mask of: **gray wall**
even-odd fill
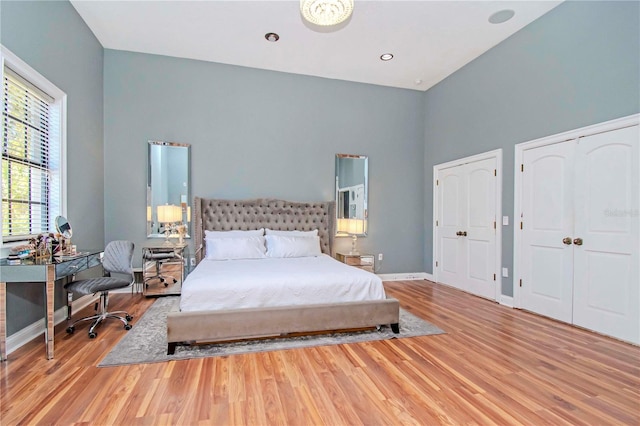
[[[1,28],[0,42],[68,94],[68,216],[74,228],[74,242],[80,247],[102,247],[105,241],[131,237],[139,248],[145,241],[147,140],[151,139],[192,143],[192,194],[207,197],[243,198],[268,196],[303,201],[334,198],[334,153],[369,154],[370,193],[370,235],[359,240],[362,250],[386,254],[381,273],[432,271],[432,167],[436,164],[498,148],[504,148],[503,213],[513,218],[513,147],[516,143],[639,112],[639,7],[637,2],[566,2],[454,74],[425,93],[193,61],[103,49],[68,2],[14,2],[0,1]],[[42,287],[9,283],[8,288],[8,335],[42,317]],[[512,270],[512,226],[503,229],[503,265]],[[512,295],[511,278],[503,283],[503,294]],[[349,240],[343,238],[338,247],[348,248]],[[61,290],[55,307],[63,305]],[[423,225],[425,233],[414,232]]]
[[[510,225],[503,228],[503,266],[513,270],[513,246],[514,148],[515,144],[639,112],[640,76],[640,11],[638,2],[569,2],[562,4],[426,92],[425,133],[425,270],[432,272],[432,233],[433,165],[498,148],[503,148],[503,215],[510,216]],[[512,278],[503,278],[502,294],[513,296]]]
[[[103,163],[103,48],[69,2],[49,1],[40,2],[22,1],[15,2],[2,0],[0,4],[0,42],[15,54],[67,94],[67,151],[68,181],[67,216],[74,230],[73,243],[80,248],[99,248],[104,246]],[[7,330],[8,336],[43,317],[43,290],[41,285],[8,283],[7,293]],[[65,298],[62,289],[57,290],[56,308],[63,306]]]
[[[237,199],[259,197],[283,198],[294,201],[334,200],[334,162],[336,153],[369,155],[369,237],[359,239],[361,251],[386,254],[381,273],[423,271],[423,238],[417,230],[423,226],[423,159],[424,149],[422,119],[424,94],[420,92],[159,56],[111,50],[105,50],[104,87],[105,129],[105,205],[106,239],[132,238],[138,247],[145,243],[145,191],[148,139],[191,143],[191,192],[193,196]],[[340,239],[338,247],[349,248],[350,239]],[[140,263],[140,251],[136,250],[136,262]]]

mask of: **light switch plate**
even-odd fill
[[[502,276],[504,277],[508,277],[508,268],[502,268]]]
[[[507,216],[503,216],[502,220],[503,226],[507,226],[509,223],[509,217]]]

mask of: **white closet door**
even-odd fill
[[[582,245],[574,245],[574,324],[634,343],[640,343],[639,224],[638,210],[639,206],[639,139],[638,125],[582,138],[578,142],[576,158],[575,198],[576,202],[575,237],[582,239]]]
[[[521,300],[523,308],[553,318],[566,322],[572,322],[573,262],[573,247],[565,242],[573,240],[573,155],[575,146],[575,142],[566,142],[527,150],[523,152],[522,193],[522,219],[523,225],[521,255],[521,275],[522,279]]]
[[[496,231],[494,224],[496,220],[496,178],[494,174],[496,169],[496,157],[489,159],[473,162],[466,165],[466,203],[464,230],[468,233],[462,239],[466,251],[465,256],[466,269],[465,284],[466,290],[476,295],[494,300],[497,298],[495,273]]]
[[[438,177],[438,198],[439,212],[438,241],[440,265],[438,277],[439,281],[477,295],[495,300],[497,296],[495,276],[496,230],[493,225],[496,218],[496,198],[497,190],[495,172],[497,161],[494,157],[440,170]]]
[[[438,227],[439,267],[438,281],[465,290],[464,283],[465,276],[464,241],[455,233],[464,229],[466,202],[466,180],[464,166],[458,166],[441,170],[438,175],[438,189],[439,223]]]

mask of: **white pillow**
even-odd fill
[[[318,236],[318,229],[310,231],[302,231],[294,230],[290,231],[272,230],[267,228],[264,233],[267,235],[273,235],[293,237],[300,237],[307,236],[305,237],[314,236]]]
[[[271,235],[267,234],[265,237],[267,251],[265,256],[273,258],[304,257],[318,256],[322,254],[320,247],[320,241],[318,236],[287,236]]]
[[[215,231],[205,230],[205,239],[212,238],[242,238],[260,236],[264,236],[264,228],[261,228],[257,230],[241,230],[219,231]]]
[[[261,236],[254,236],[243,238],[239,237],[235,238],[209,238],[205,240],[206,244],[206,259],[213,260],[255,259],[265,258],[266,247],[265,244],[265,238]]]

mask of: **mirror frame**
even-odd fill
[[[62,216],[57,216],[55,219],[55,225],[57,233],[61,235],[67,239],[71,239],[73,233],[72,228],[69,222],[66,217]]]
[[[336,235],[339,236],[353,235],[360,236],[367,236],[368,232],[368,191],[369,187],[368,180],[368,156],[363,155],[343,154],[336,154],[335,163],[335,210],[336,222],[337,224],[339,219],[343,219],[340,214],[340,206],[344,205],[344,201],[341,203],[342,196],[340,195],[341,191],[339,179],[340,173],[340,164],[341,160],[351,159],[356,160],[364,160],[364,170],[363,183],[364,187],[363,196],[363,204],[362,209],[363,213],[361,219],[363,219],[363,232],[354,234],[348,234],[338,231],[336,226]]]
[[[147,154],[147,188],[146,207],[147,211],[146,216],[146,222],[147,238],[166,238],[165,233],[160,229],[156,232],[152,232],[154,222],[149,219],[153,219],[153,210],[157,208],[158,204],[153,205],[152,188],[152,151],[154,147],[162,146],[167,147],[182,147],[187,149],[186,182],[186,200],[183,196],[179,204],[182,210],[184,220],[186,220],[186,234],[183,238],[191,238],[191,221],[188,216],[191,209],[190,198],[191,200],[191,166],[191,145],[186,143],[173,142],[149,140]],[[170,236],[172,238],[179,238],[178,233],[172,230]]]

